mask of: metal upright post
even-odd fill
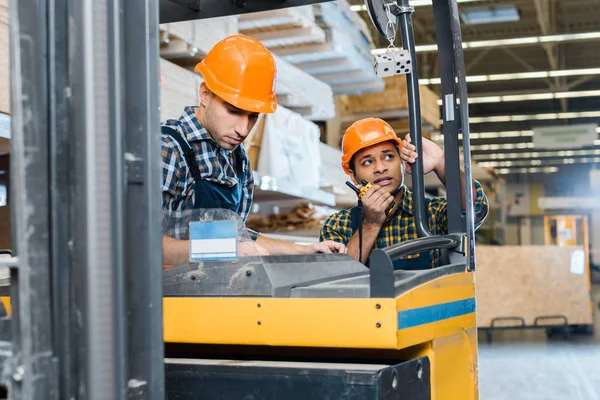
[[[72,230],[71,225],[72,160],[73,158],[71,133],[69,125],[70,98],[69,93],[69,33],[68,0],[48,0],[48,49],[49,145],[48,150],[49,154],[50,214],[50,234],[52,294],[53,342],[57,360],[58,388],[58,395],[60,399],[76,398],[78,387],[77,383],[79,371],[73,349],[77,348],[76,330],[74,326],[74,306],[71,251]]]
[[[466,83],[466,72],[463,55],[460,22],[456,0],[433,0],[434,15],[439,52],[439,61],[441,73],[445,145],[447,178],[449,232],[466,232],[467,238],[468,270],[475,270],[475,243],[472,176],[471,172],[468,111],[468,97]],[[460,193],[460,185],[459,144],[458,135],[462,131],[463,141],[464,170],[466,185],[466,193]],[[462,206],[461,195],[465,196],[466,214],[463,218],[460,213]],[[451,261],[453,257],[459,258],[463,256],[450,253]]]
[[[136,399],[164,399],[164,355],[162,309],[162,296],[161,197],[160,193],[161,169],[159,118],[159,29],[158,0],[134,1],[122,0],[124,27],[124,78],[122,85],[124,89],[123,110],[126,178],[127,182],[125,202],[125,238],[127,245],[125,251],[126,269],[129,358],[129,397]]]
[[[115,178],[114,140],[118,140],[119,133],[113,131],[120,121],[114,106],[120,97],[119,92],[114,86],[117,81],[115,64],[120,61],[118,46],[120,38],[115,36],[112,29],[113,16],[119,12],[112,0],[72,0],[69,4],[70,22],[70,37],[74,38],[69,56],[70,82],[72,99],[71,108],[71,137],[74,157],[72,170],[74,178],[73,207],[73,270],[76,287],[76,311],[81,327],[78,355],[80,375],[79,382],[80,396],[89,399],[125,399],[124,343],[123,319],[125,315],[120,282],[123,266],[118,257],[123,246],[117,233],[120,225],[118,188],[123,184]]]
[[[56,388],[56,373],[52,349],[52,329],[51,322],[49,214],[48,143],[49,122],[48,117],[47,34],[47,1],[19,0],[11,2],[10,11],[12,121],[11,144],[11,169],[13,173],[11,182],[14,249],[19,261],[12,275],[14,306],[13,311],[12,360],[10,393],[11,399],[58,399]]]

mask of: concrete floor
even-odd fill
[[[487,345],[485,335],[479,336],[479,360],[480,400],[600,400],[600,311],[595,306],[595,336],[573,336],[571,340],[557,339],[548,340],[543,330],[527,331],[504,331],[494,333],[492,345]],[[592,293],[595,305],[600,301],[600,286],[594,286]]]

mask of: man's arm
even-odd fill
[[[173,238],[167,235],[163,235],[162,241],[163,259],[163,266],[177,266],[187,264],[189,261],[189,253],[190,245],[188,240],[182,240]]]
[[[441,163],[435,167],[434,171],[444,186],[446,188],[446,183],[445,162],[443,158]],[[460,169],[460,186],[461,194],[466,193],[466,180],[464,172]],[[473,202],[476,202],[477,198],[477,189],[475,185],[474,181],[472,181]],[[463,212],[466,210],[466,198],[463,196],[461,196],[461,208]]]
[[[374,225],[363,225],[363,255],[362,260],[359,260],[359,242],[358,231],[348,239],[351,234],[351,230],[349,221],[350,213],[348,209],[334,214],[327,218],[320,231],[320,241],[332,241],[340,243],[346,243],[347,253],[360,262],[366,263],[369,255],[374,245],[380,229],[381,228]]]
[[[430,140],[422,138],[423,150],[423,155],[424,173],[427,174],[433,170],[445,187],[446,185],[446,179],[444,151],[438,146]],[[477,228],[481,224],[487,215],[488,211],[487,199],[480,184],[476,180],[472,180],[472,188],[475,217],[475,223]],[[410,172],[410,165],[416,161],[417,155],[415,146],[411,142],[410,135],[407,134],[403,143],[402,155],[401,156],[403,160],[409,163],[407,166],[407,172]],[[460,184],[461,194],[466,192],[466,180],[464,172],[460,170]],[[466,198],[461,195],[461,208],[464,213],[466,210]]]
[[[347,244],[347,253],[362,263],[366,263],[384,223],[387,217],[385,211],[394,198],[390,193],[377,185],[373,185],[361,199],[364,217],[360,223],[362,226],[362,257],[360,257],[361,251],[360,244],[359,229],[354,233]],[[340,218],[350,218],[346,213],[344,215],[337,213],[327,219],[321,231],[321,240],[332,240],[338,242],[343,242],[344,238],[340,231]]]
[[[359,229],[354,233],[347,245],[348,253],[350,255],[357,260],[364,264],[367,262],[381,229],[381,225],[367,223],[363,223],[362,230],[362,259],[359,259],[360,251],[360,246]]]
[[[346,247],[342,244],[337,242],[331,241],[322,242],[311,245],[300,245],[284,241],[268,238],[263,235],[260,235],[256,242],[270,254],[275,255],[311,254],[320,253],[346,253]]]
[[[444,186],[446,187],[445,159],[444,152],[439,146],[430,140],[422,137],[423,169],[424,175],[434,171]],[[411,172],[410,164],[414,163],[419,155],[416,152],[416,148],[411,142],[410,134],[407,134],[403,142],[401,158],[408,163],[406,169],[407,173]],[[465,193],[466,189],[466,179],[463,171],[461,169],[460,174],[460,183],[461,193]],[[466,209],[466,199],[461,195],[461,204],[463,213]],[[473,201],[477,201],[477,189],[473,181]]]

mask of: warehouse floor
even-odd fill
[[[595,306],[595,336],[573,336],[571,340],[556,339],[548,340],[543,330],[527,331],[503,331],[494,333],[492,344],[487,344],[485,334],[479,336],[479,359],[480,399],[485,400],[600,400],[600,312],[597,305],[600,300],[600,286],[593,286],[592,293]]]

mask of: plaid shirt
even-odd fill
[[[405,188],[401,196],[399,211],[388,221],[384,224],[374,244],[374,248],[384,248],[401,242],[418,238],[415,222],[412,212],[412,192]],[[329,217],[325,222],[321,230],[320,241],[331,240],[347,245],[353,234],[350,222],[350,209],[345,209]],[[447,199],[437,197],[431,199],[428,206],[428,226],[433,235],[444,235],[448,232],[447,207]],[[477,196],[474,203],[475,219],[475,227],[478,228],[483,222],[488,212],[488,204],[487,199],[479,182],[474,181]],[[440,250],[431,250],[432,268],[440,264]],[[420,254],[415,254],[405,258],[416,258]]]
[[[242,200],[238,210],[239,215],[244,222],[251,210],[254,186],[254,180],[249,160],[245,148],[240,144],[241,153],[243,157],[242,173],[238,176],[236,172],[236,156],[239,152],[225,150],[219,147],[195,116],[197,107],[185,107],[184,112],[178,120],[168,120],[162,124],[171,127],[179,131],[188,143],[196,152],[196,159],[202,178],[215,183],[230,187],[237,184],[243,185],[242,194]],[[162,206],[164,214],[172,216],[177,215],[190,215],[184,211],[194,209],[195,195],[194,181],[179,145],[170,135],[161,134],[162,142]],[[165,233],[176,238],[186,237],[188,228],[186,223],[170,223]]]

